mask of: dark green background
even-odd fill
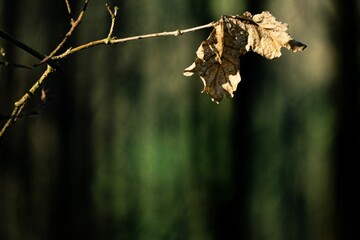
[[[209,23],[224,14],[241,14],[248,10],[254,14],[268,9],[278,20],[290,24],[289,34],[308,45],[304,52],[295,54],[284,49],[282,58],[271,61],[250,53],[241,58],[241,81],[233,99],[225,99],[217,106],[206,94],[200,94],[202,84],[198,76],[187,78],[181,72],[193,62],[197,48],[212,30],[206,29],[181,36],[134,41],[114,46],[102,46],[86,50],[71,56],[62,62],[65,71],[53,75],[44,86],[52,100],[39,115],[18,120],[7,132],[0,146],[0,239],[8,240],[69,239],[209,240],[216,239],[282,240],[336,240],[353,239],[359,226],[357,162],[359,155],[359,50],[358,1],[320,1],[308,0],[302,1],[178,0],[110,1],[119,8],[114,34],[119,38],[142,34],[183,29]],[[69,29],[69,20],[64,1],[28,0],[18,1],[0,0],[0,28],[45,54],[50,53]],[[0,114],[9,114],[15,101],[20,98],[41,74],[44,66],[31,71],[0,66]],[[110,20],[104,1],[90,1],[84,20],[64,48],[72,47],[107,36]],[[36,62],[34,58],[1,39],[0,46],[6,50],[6,56],[0,60],[28,64]],[[38,110],[41,103],[38,93],[24,111]],[[74,16],[82,6],[80,0],[73,8]]]

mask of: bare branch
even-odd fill
[[[0,37],[13,44],[31,55],[40,60],[42,60],[47,57],[43,54],[34,49],[23,42],[19,40],[7,33],[1,30],[0,31]],[[58,62],[50,61],[49,62],[48,64],[52,66],[55,69],[60,69],[61,67]]]
[[[111,44],[113,45],[130,41],[159,37],[170,36],[176,36],[176,37],[187,33],[192,32],[203,29],[213,27],[215,23],[213,22],[212,22],[207,24],[187,29],[181,30],[180,29],[173,31],[156,33],[141,35],[130,37],[118,39],[116,38],[109,38],[111,39],[106,38],[98,40],[93,41],[86,44],[81,45],[77,47],[71,48],[59,55],[52,57],[52,60],[57,60],[62,59],[72,54],[80,51],[86,49],[96,46],[106,44]]]
[[[111,17],[111,24],[107,38],[93,41],[67,50],[63,53],[56,56],[55,55],[61,48],[77,27],[82,21],[89,0],[85,0],[83,8],[75,22],[71,16],[71,27],[63,39],[48,57],[21,43],[20,46],[24,45],[26,50],[36,57],[43,61],[31,67],[35,67],[47,63],[49,64],[46,70],[30,89],[21,99],[17,101],[11,114],[0,132],[0,138],[4,135],[5,131],[14,123],[21,114],[24,107],[28,101],[38,89],[46,78],[54,71],[57,69],[58,62],[57,61],[79,51],[92,47],[105,44],[111,44],[113,45],[130,41],[144,39],[167,36],[179,36],[183,34],[207,28],[213,27],[215,23],[213,22],[204,25],[182,30],[177,30],[169,32],[164,32],[141,35],[119,39],[112,37],[118,8],[116,7],[112,10],[109,5],[106,5],[108,11]],[[65,0],[68,12],[71,14],[71,8],[68,0]],[[3,65],[7,65],[9,64],[3,61]],[[55,67],[51,66],[55,64]]]
[[[20,115],[24,107],[28,101],[34,94],[37,89],[41,86],[43,82],[54,70],[49,64],[47,68],[42,75],[22,98],[15,102],[13,111],[3,127],[0,132],[0,139],[1,139],[5,132],[17,119]]]
[[[46,57],[45,55],[28,46],[28,45],[21,41],[20,41],[14,37],[7,33],[1,30],[0,31],[0,37],[13,44],[31,55],[40,60],[41,60]]]
[[[41,62],[34,65],[34,66],[38,66],[46,63],[49,62],[52,57],[58,52],[68,39],[73,33],[74,31],[78,26],[81,22],[83,18],[88,4],[90,0],[85,0],[83,7],[76,21],[73,20],[73,18],[71,18],[71,27],[69,31],[68,31],[63,39],[58,45],[50,54],[50,55],[44,58]],[[67,0],[65,0],[68,10],[69,11],[71,12],[70,6]]]
[[[70,17],[71,25],[74,21],[74,17],[73,19],[71,8],[69,3],[68,0],[65,0],[66,5],[68,13],[69,13]]]
[[[110,41],[113,31],[115,23],[115,21],[117,13],[118,7],[116,6],[115,5],[114,10],[113,12],[108,4],[106,4],[107,9],[111,17],[111,24],[108,36],[107,38],[109,42]],[[106,44],[108,43],[107,41]]]
[[[84,16],[89,0],[85,0],[82,10],[79,15],[76,21],[71,17],[71,27],[63,39],[53,51],[49,56],[40,53],[23,43],[14,38],[8,34],[0,30],[0,36],[39,59],[41,62],[28,68],[32,68],[43,64],[48,63],[48,67],[41,77],[35,83],[30,89],[21,99],[16,102],[13,111],[3,127],[0,132],[0,138],[4,135],[5,131],[15,122],[20,115],[24,107],[28,101],[33,95],[43,82],[50,74],[52,72],[61,67],[57,62],[52,59],[52,56],[61,48],[77,27],[81,22]],[[71,16],[71,8],[68,0],[65,0],[66,5],[69,13]],[[24,65],[12,64],[12,65],[20,67],[25,67]],[[10,65],[6,62],[0,62],[0,64],[5,65]],[[115,15],[117,10],[114,10]]]

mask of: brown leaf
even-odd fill
[[[245,12],[241,17],[237,17],[237,23],[240,27],[244,29],[249,33],[248,42],[246,46],[246,51],[253,51],[269,59],[277,58],[281,56],[281,48],[284,47],[295,52],[303,51],[306,47],[306,45],[293,39],[286,31],[288,30],[288,24],[276,21],[275,17],[271,15],[268,11],[265,11],[260,14],[257,14],[253,16],[249,12]],[[245,18],[249,21],[244,21]]]
[[[222,17],[215,25],[213,30],[207,40],[202,42],[196,53],[197,57],[194,63],[183,71],[185,76],[190,76],[194,73],[199,73],[200,77],[204,84],[204,88],[202,92],[206,92],[208,94],[217,102],[221,101],[224,96],[233,97],[233,93],[241,79],[239,71],[239,57],[246,52],[245,47],[247,40],[247,35],[245,31],[238,26],[233,24],[228,18]]]
[[[191,76],[195,73],[199,74],[204,86],[203,92],[208,94],[217,102],[221,101],[224,96],[232,97],[237,88],[237,86],[241,79],[239,71],[240,56],[249,51],[253,51],[269,59],[277,58],[281,56],[281,48],[284,47],[295,52],[303,51],[307,45],[295,40],[287,33],[288,25],[284,23],[276,21],[274,17],[267,11],[252,16],[250,12],[246,12],[241,16],[222,16],[219,21],[214,24],[214,28],[210,35],[206,40],[202,42],[196,53],[197,57],[192,65],[184,70],[184,76]]]

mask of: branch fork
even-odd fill
[[[214,22],[209,23],[204,25],[182,30],[178,29],[174,31],[148,34],[124,38],[119,39],[113,36],[113,34],[116,18],[119,8],[116,6],[112,8],[106,3],[106,8],[109,13],[111,18],[111,22],[108,34],[106,38],[95,40],[79,46],[69,48],[62,53],[58,54],[60,50],[64,45],[67,40],[71,37],[73,33],[83,20],[86,10],[90,0],[84,0],[82,9],[76,19],[74,18],[69,0],[65,0],[66,9],[70,17],[70,27],[68,31],[64,36],[64,37],[48,56],[40,53],[16,39],[11,37],[2,31],[0,31],[0,37],[4,38],[19,47],[33,56],[41,60],[41,61],[31,66],[27,66],[18,64],[11,64],[7,62],[0,62],[1,65],[20,67],[32,69],[42,65],[47,64],[47,68],[40,77],[33,85],[19,100],[15,102],[13,110],[11,114],[3,126],[0,131],[0,139],[3,137],[6,131],[11,125],[15,123],[17,119],[21,114],[26,104],[47,78],[55,71],[61,69],[61,67],[58,61],[72,54],[88,48],[100,45],[113,45],[130,41],[151,38],[169,36],[177,36],[203,29],[213,27]]]

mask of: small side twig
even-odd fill
[[[68,0],[65,0],[65,2],[67,9],[68,13],[69,13],[71,25],[74,21],[74,19],[72,15],[71,7]]]
[[[111,17],[111,24],[109,32],[107,38],[108,42],[107,40],[105,43],[106,44],[110,41],[113,31],[115,23],[116,15],[117,15],[118,7],[116,6],[115,5],[114,10],[113,12],[108,4],[106,4],[107,9]]]

